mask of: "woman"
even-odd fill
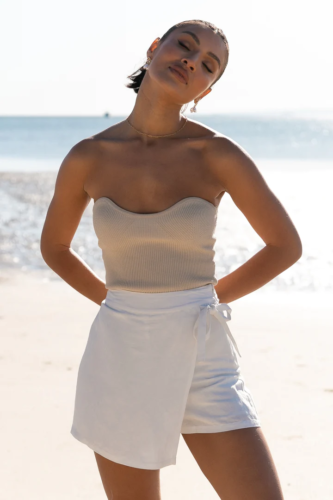
[[[263,433],[252,396],[243,379],[238,361],[239,350],[227,324],[231,310],[228,304],[260,288],[298,260],[303,252],[299,235],[280,202],[271,191],[250,156],[231,139],[181,114],[182,106],[194,99],[195,105],[210,92],[225,70],[229,53],[228,42],[222,31],[210,23],[196,20],[177,23],[161,38],[155,39],[147,52],[147,62],[127,85],[137,93],[135,106],[127,119],[75,145],[62,162],[42,233],[41,250],[46,263],[71,286],[100,306],[91,328],[78,375],[72,435],[94,451],[104,488],[109,499],[160,500],[159,469],[175,463],[180,433],[202,471],[222,499],[281,500],[283,496],[275,466]],[[214,234],[218,204],[226,191],[266,245],[246,263],[220,280],[216,279],[214,261]],[[71,249],[70,244],[86,207],[93,197],[93,221],[106,268],[106,284]]]

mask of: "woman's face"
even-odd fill
[[[188,24],[175,29],[161,44],[153,45],[153,50],[148,51],[148,55],[152,58],[148,71],[149,77],[157,83],[181,105],[189,102],[200,96],[211,86],[218,76],[222,73],[227,61],[227,48],[220,35],[214,33],[210,28],[197,25]],[[177,66],[183,69],[185,80],[177,72]]]

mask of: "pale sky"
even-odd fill
[[[199,1],[195,0],[142,1],[70,0],[0,0],[0,51],[1,73],[0,115],[78,116],[101,115],[107,112],[116,116],[130,114],[137,95],[124,85],[130,81],[126,78],[146,61],[146,52],[153,40],[161,36],[177,22],[193,19],[201,19],[212,22],[223,30],[228,39],[230,47],[229,62],[224,74],[212,91],[197,106],[199,113],[236,113],[333,110],[332,24],[333,4],[328,0],[282,0],[275,2],[264,0],[243,0],[224,2],[220,0]],[[185,113],[190,114],[191,101]]]

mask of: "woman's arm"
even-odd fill
[[[84,185],[90,168],[94,166],[91,139],[84,139],[72,148],[62,162],[56,180],[54,194],[48,209],[41,236],[40,247],[43,258],[49,267],[71,286],[79,292],[99,305],[105,299],[107,291],[104,283],[89,267],[70,246],[75,233],[82,217],[83,213],[90,201],[90,196],[84,191]]]
[[[238,299],[258,289],[270,281],[295,263],[302,256],[302,244],[296,228],[281,203],[270,189],[251,157],[236,143],[225,137],[213,138],[210,154],[210,159],[214,165],[214,169],[221,184],[230,195],[232,199],[264,242],[266,246],[233,272],[219,280],[215,287],[220,302],[228,303]]]

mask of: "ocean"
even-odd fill
[[[324,292],[333,290],[333,252],[331,219],[333,206],[331,193],[333,182],[333,119],[325,116],[254,115],[189,115],[190,118],[201,122],[234,140],[250,154],[270,187],[285,208],[296,227],[303,243],[303,254],[295,264],[261,288],[261,292],[270,291],[291,291]],[[56,175],[62,161],[72,146],[81,140],[103,130],[126,117],[120,116],[104,117],[0,117],[0,269],[17,269],[27,273],[34,270],[40,270],[47,279],[61,279],[46,265],[40,253],[39,241],[48,206],[52,197]],[[238,268],[265,245],[227,193],[222,199],[219,207],[216,233],[215,260],[218,279]],[[98,246],[92,223],[92,200],[84,213],[71,246],[101,278],[105,279],[101,250]]]

